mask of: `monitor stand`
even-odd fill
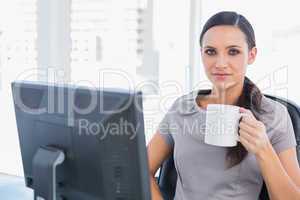
[[[45,147],[40,147],[34,156],[33,161],[33,182],[34,196],[34,200],[56,200],[57,195],[56,194],[56,167],[64,162],[65,158],[65,155],[63,151],[53,147],[47,147],[49,146]]]

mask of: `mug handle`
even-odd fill
[[[241,121],[243,116],[248,116],[248,114],[244,113],[239,113],[239,124],[240,122]],[[239,132],[238,134],[237,141],[240,142],[239,137]],[[239,128],[238,129],[239,131]]]
[[[240,122],[241,121],[243,116],[248,116],[248,114],[246,113],[239,113],[239,124]]]

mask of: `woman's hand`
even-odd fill
[[[265,150],[267,150],[270,146],[271,145],[268,137],[266,133],[266,128],[264,124],[260,121],[256,120],[256,119],[252,112],[249,110],[241,107],[239,112],[244,114],[243,115],[242,119],[239,124],[239,131],[240,137],[239,135],[239,140],[242,144],[247,150],[247,151],[252,153],[256,155],[258,155]]]

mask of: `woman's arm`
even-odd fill
[[[270,198],[273,200],[287,200],[285,199],[294,200],[300,200],[300,172],[296,154],[295,148],[291,148],[282,152],[278,156],[276,153],[271,144],[269,144],[268,147],[259,152],[256,157],[266,184]]]
[[[267,187],[269,195],[272,200],[300,200],[300,172],[299,165],[297,159],[295,147],[290,148],[281,152],[277,155],[266,133],[266,127],[262,122],[257,120],[251,112],[252,111],[242,108],[241,107],[240,112],[248,114],[244,117],[243,117],[239,125],[240,129],[239,131],[240,135],[239,140],[247,150],[255,155],[258,162]]]
[[[147,147],[148,156],[149,170],[150,175],[151,187],[152,200],[163,200],[163,198],[160,192],[159,188],[155,179],[155,174],[158,169],[161,165],[164,160],[169,156],[172,150],[172,148],[166,143],[164,139],[158,131],[153,137],[149,143]]]

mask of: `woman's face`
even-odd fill
[[[206,74],[208,78],[217,89],[224,90],[237,86],[242,86],[244,81],[244,77],[246,72],[246,68],[248,64],[252,64],[254,62],[257,51],[255,47],[249,50],[245,34],[238,28],[233,26],[225,25],[220,26],[215,26],[209,29],[204,35],[202,41],[202,46],[201,50],[202,60],[205,70]]]

